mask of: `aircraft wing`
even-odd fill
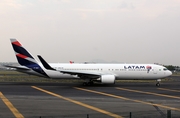
[[[87,77],[94,78],[98,78],[103,74],[101,73],[90,72],[82,71],[66,70],[56,70],[49,65],[39,54],[38,57],[41,62],[46,69],[51,70],[58,71],[65,74],[76,75],[78,75],[80,77]]]
[[[80,71],[66,70],[60,70],[61,73],[73,75],[78,75],[80,77],[87,77],[94,78],[98,78],[103,74],[99,73],[91,72]]]
[[[4,67],[15,68],[13,69],[24,70],[29,70],[29,68],[22,66],[17,66],[7,65],[3,65]]]

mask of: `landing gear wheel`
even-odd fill
[[[85,86],[89,85],[87,86],[92,85],[95,83],[92,81],[88,82],[83,82],[83,85]]]
[[[160,85],[161,79],[157,79],[157,81],[156,86],[159,87]]]
[[[88,82],[88,85],[93,85],[94,83],[95,82],[92,81]]]
[[[156,86],[159,87],[160,85],[159,81],[157,84],[156,82]]]
[[[85,86],[89,84],[87,82],[83,82],[84,87]]]

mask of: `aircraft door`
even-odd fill
[[[157,67],[154,67],[153,72],[155,75],[156,73],[157,75],[158,71]]]

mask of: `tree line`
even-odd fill
[[[168,70],[173,71],[180,71],[180,67],[178,66],[168,65],[164,65]]]

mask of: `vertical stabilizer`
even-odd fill
[[[35,59],[21,44],[18,40],[14,39],[10,39],[11,43],[15,53],[17,59],[19,64],[23,66],[25,66],[32,69],[33,70],[39,73],[39,74],[43,74],[43,75],[47,76],[46,74]]]

